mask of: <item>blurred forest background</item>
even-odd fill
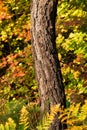
[[[43,118],[41,123],[39,120],[40,114],[39,102],[38,89],[35,79],[33,63],[32,52],[30,32],[30,12],[31,0],[0,0],[0,130],[36,130],[34,129],[43,130],[48,130],[49,126],[53,119],[51,115],[45,115],[44,120]],[[68,128],[66,129],[73,130],[87,130],[87,0],[58,0],[58,7],[56,23],[56,44],[58,52],[58,56],[60,61],[63,78],[63,82],[65,87],[66,97],[66,103],[67,107],[65,111],[63,111],[60,117],[63,122],[67,119]],[[52,110],[53,116],[57,111],[54,107]]]

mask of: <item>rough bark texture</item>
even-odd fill
[[[31,36],[33,49],[33,53],[35,64],[35,71],[38,84],[39,88],[39,92],[41,103],[41,111],[49,111],[51,106],[58,104],[65,106],[65,99],[64,88],[63,86],[61,73],[60,66],[58,59],[58,56],[56,51],[55,34],[55,20],[56,16],[57,0],[34,0],[32,1],[31,14]],[[53,124],[50,129],[53,130],[63,130],[63,124],[59,122],[61,121],[55,120]]]

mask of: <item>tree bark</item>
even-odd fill
[[[65,98],[64,87],[63,85],[61,72],[60,65],[58,58],[58,55],[56,50],[55,35],[55,23],[57,7],[57,0],[34,0],[32,1],[31,14],[31,36],[33,52],[34,60],[35,64],[35,68],[36,78],[38,83],[39,89],[39,94],[41,102],[41,111],[48,111],[51,109],[49,108],[53,106],[56,104],[60,104],[60,106],[64,106],[65,108]],[[53,130],[62,130],[64,129],[63,125],[59,120],[55,120],[53,124],[50,129]]]

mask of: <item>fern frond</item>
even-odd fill
[[[2,124],[0,124],[0,130],[5,130],[4,127],[4,125]]]
[[[25,106],[23,106],[20,112],[19,125],[19,130],[27,130],[29,125],[29,121],[28,116],[29,114]]]
[[[38,129],[36,130],[48,130],[55,117],[56,114],[58,114],[56,113],[60,111],[59,105],[56,105],[52,107],[49,115],[49,113],[48,113],[45,115],[40,123],[36,128]]]
[[[16,125],[13,119],[12,118],[8,118],[8,121],[4,124],[6,125],[0,124],[0,130],[16,130]]]
[[[73,126],[67,129],[68,130],[87,130],[87,126]]]
[[[87,100],[85,100],[85,104],[81,107],[79,115],[79,120],[83,120],[82,121],[86,119],[87,117]]]

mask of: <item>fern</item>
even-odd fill
[[[87,100],[86,100],[84,105],[82,106],[79,104],[75,104],[77,105],[72,104],[69,108],[65,109],[60,115],[59,118],[60,118],[62,122],[67,121],[66,124],[67,122],[68,129],[66,130],[87,130]]]
[[[9,117],[7,121],[6,122],[2,124],[1,122],[0,126],[0,130],[27,130],[48,130],[54,119],[56,114],[59,112],[60,114],[60,116],[58,117],[64,124],[65,120],[68,127],[67,130],[87,130],[87,99],[84,104],[83,105],[82,107],[80,104],[73,105],[75,104],[70,105],[70,107],[65,109],[65,110],[62,109],[58,106],[60,105],[56,105],[51,108],[50,113],[46,113],[43,118],[41,122],[37,125],[39,126],[35,126],[33,118],[32,117],[35,111],[35,107],[33,113],[31,110],[34,108],[31,109],[31,107],[32,106],[32,107],[34,106],[32,105],[29,107],[30,109],[29,111],[24,105],[22,108],[20,112],[19,124],[15,123],[13,119]],[[31,115],[31,119],[29,115],[29,113]],[[31,125],[33,125],[34,123],[34,126]],[[34,119],[36,119],[35,117]],[[37,110],[36,111],[37,113]],[[35,114],[36,116],[36,113]],[[32,124],[31,123],[32,121]]]
[[[87,130],[87,126],[73,126],[68,129],[66,130]]]
[[[68,108],[64,109],[66,110],[60,109],[59,105],[56,105],[51,108],[51,110],[50,114],[48,113],[45,115],[40,123],[37,127],[37,130],[48,130],[51,124],[52,123],[57,112],[60,112],[60,116],[58,117],[63,123],[67,122],[66,123],[68,127],[67,130],[87,130],[87,100],[86,100],[84,105],[82,106],[81,107],[80,103],[75,105],[73,104]]]
[[[20,112],[19,125],[19,130],[27,130],[29,126],[28,116],[29,114],[25,106],[23,106]]]
[[[12,118],[8,118],[8,121],[4,124],[6,125],[0,124],[0,130],[16,130],[16,125]]]
[[[4,125],[2,124],[0,124],[0,130],[5,130],[4,127]]]
[[[84,123],[86,119],[86,124],[87,122],[87,100],[86,100],[84,105],[80,108],[80,112],[78,117],[79,119],[80,120]]]
[[[54,118],[58,111],[60,111],[59,105],[56,105],[52,107],[49,115],[49,113],[48,113],[44,116],[42,120],[36,128],[38,129],[36,130],[48,130],[50,126],[54,119]]]

